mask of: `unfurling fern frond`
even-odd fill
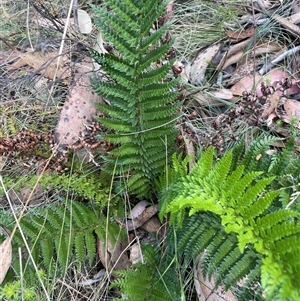
[[[106,235],[111,237],[120,235],[120,228],[113,225],[107,227],[105,223],[99,219],[98,214],[86,205],[79,202],[73,201],[69,203],[52,204],[32,211],[24,216],[20,223],[21,228],[31,249],[31,252],[36,263],[43,265],[45,269],[49,271],[49,274],[53,273],[55,264],[58,264],[61,273],[64,274],[71,263],[75,261],[77,266],[81,266],[84,262],[89,262],[90,266],[96,255],[96,236],[100,237],[105,239]],[[18,231],[13,238],[14,248],[25,245],[21,235]],[[14,268],[18,271],[19,270],[17,257]],[[19,252],[15,251],[16,257]],[[106,233],[107,229],[109,233]]]
[[[213,159],[214,155],[214,149],[210,148],[203,153],[194,169],[185,177],[181,177],[181,182],[172,184],[170,188],[173,192],[171,200],[168,194],[161,197],[161,202],[169,205],[161,205],[161,209],[167,208],[162,214],[170,213],[170,222],[183,225],[188,210],[190,216],[202,211],[201,218],[210,212],[220,217],[220,224],[223,228],[223,235],[220,229],[214,233],[206,248],[208,260],[212,260],[216,266],[216,270],[221,267],[220,274],[224,276],[223,281],[227,282],[226,287],[232,286],[237,279],[247,274],[253,267],[249,264],[255,258],[254,253],[262,257],[261,262],[260,275],[261,283],[268,300],[297,300],[300,295],[299,289],[300,285],[299,281],[300,277],[299,263],[293,259],[300,255],[300,241],[299,237],[300,231],[299,221],[300,213],[287,207],[282,207],[278,201],[279,189],[286,189],[277,185],[277,190],[272,190],[273,182],[277,180],[274,173],[272,177],[265,177],[257,168],[257,148],[253,148],[252,156],[248,150],[246,157],[247,167],[242,165],[232,168],[232,151],[228,152],[225,156],[215,163]],[[236,258],[227,267],[221,259],[228,250],[233,250],[232,242],[227,240],[225,232],[236,237],[236,248],[233,252],[240,251],[240,259]],[[210,228],[198,233],[199,237],[212,233]],[[208,276],[213,272],[212,267],[208,266],[207,270]],[[195,232],[192,237],[188,237],[188,241],[194,239]],[[281,178],[286,178],[281,173]],[[290,246],[285,249],[284,245]],[[264,145],[265,141],[259,145]],[[207,222],[210,227],[211,222]]]
[[[101,65],[101,69],[110,77],[111,82],[93,81],[94,90],[112,105],[97,104],[98,109],[107,115],[97,119],[109,130],[108,134],[103,134],[101,138],[116,144],[116,148],[110,152],[106,159],[108,171],[118,176],[126,175],[125,185],[131,193],[140,197],[149,196],[153,187],[153,180],[163,171],[169,156],[173,150],[174,139],[176,134],[175,125],[178,109],[181,104],[175,101],[178,97],[176,90],[177,80],[166,80],[167,75],[171,68],[171,62],[157,64],[166,54],[171,47],[170,43],[165,44],[161,43],[161,39],[168,29],[169,23],[153,32],[152,25],[164,12],[168,1],[156,0],[146,0],[136,1],[132,0],[120,1],[107,0],[106,3],[111,10],[98,6],[92,6],[96,16],[96,22],[104,36],[115,48],[116,55],[92,52],[94,59]]]

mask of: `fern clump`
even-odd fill
[[[251,260],[258,257],[260,268],[260,281],[268,300],[295,300],[299,299],[300,275],[299,260],[295,260],[300,255],[300,240],[299,211],[280,205],[280,190],[286,190],[286,186],[279,188],[277,183],[276,190],[271,188],[276,178],[276,167],[281,165],[277,162],[272,166],[273,176],[265,177],[258,168],[265,161],[258,162],[257,150],[265,147],[266,141],[261,141],[259,145],[256,141],[246,153],[241,162],[248,162],[247,166],[238,164],[233,155],[236,151],[230,151],[215,163],[215,152],[211,147],[203,153],[194,167],[188,174],[180,173],[179,181],[172,179],[172,172],[170,177],[171,183],[161,197],[161,218],[168,212],[172,224],[182,226],[188,210],[190,216],[201,213],[201,222],[205,224],[205,216],[209,212],[220,218],[219,224],[223,227],[218,231],[210,234],[212,221],[207,221],[209,227],[201,235],[200,247],[195,248],[202,252],[205,248],[209,250],[214,242],[215,248],[208,257],[208,261],[214,262],[219,276],[226,271],[232,279],[225,281],[227,288],[244,276],[244,272],[257,269],[251,265]],[[225,243],[224,238],[225,233],[236,236],[236,244],[231,239]],[[180,162],[176,156],[174,162],[176,169],[180,169]],[[290,160],[295,163],[300,161],[290,153]],[[230,257],[236,259],[229,266],[226,262]],[[235,256],[226,255],[228,250],[236,252]],[[183,162],[181,170],[186,171],[186,162]],[[287,159],[278,155],[276,159],[285,161]],[[285,178],[281,169],[279,173],[281,180]],[[289,171],[295,171],[294,166],[289,166]],[[212,275],[209,267],[207,275]],[[216,240],[220,233],[221,241]],[[266,156],[263,152],[259,152],[262,156]],[[205,247],[205,241],[210,243]],[[272,162],[272,158],[266,161]]]
[[[176,134],[175,124],[181,102],[174,102],[178,97],[176,80],[167,80],[167,76],[171,69],[171,62],[162,61],[173,43],[162,43],[161,39],[168,29],[169,23],[154,31],[152,26],[163,13],[169,1],[155,0],[127,0],[123,1],[105,0],[110,9],[98,6],[92,6],[96,16],[95,21],[107,41],[113,45],[116,54],[107,53],[103,54],[92,52],[94,59],[101,65],[101,69],[109,76],[110,81],[93,81],[93,87],[98,94],[109,101],[111,105],[103,104],[97,104],[98,109],[107,115],[104,117],[98,118],[99,122],[108,129],[108,133],[102,135],[101,138],[116,145],[116,148],[105,157],[108,172],[117,176],[126,176],[122,180],[130,193],[140,197],[149,197],[153,186],[153,179],[163,171],[169,154],[173,151],[174,138]]]

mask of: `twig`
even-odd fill
[[[284,52],[276,58],[269,63],[270,64],[266,64],[259,70],[259,74],[262,75],[269,71],[274,65],[280,62],[288,56],[293,55],[298,51],[300,50],[300,46],[297,46]]]

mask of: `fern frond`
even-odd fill
[[[163,172],[166,163],[173,149],[176,132],[175,125],[181,103],[175,101],[178,96],[177,92],[171,92],[176,90],[177,80],[166,80],[167,75],[171,68],[171,62],[158,67],[156,63],[163,58],[170,48],[172,43],[161,44],[160,40],[171,24],[166,24],[154,31],[150,28],[163,13],[168,2],[159,0],[143,1],[126,0],[126,4],[110,0],[105,2],[111,10],[92,6],[96,14],[96,22],[105,37],[117,50],[117,55],[107,54],[99,54],[94,51],[91,52],[93,57],[101,66],[103,70],[111,78],[112,82],[92,82],[95,91],[110,102],[111,106],[100,104],[98,108],[107,115],[98,119],[108,130],[114,131],[101,135],[101,138],[119,145],[104,158],[107,163],[107,171],[117,170],[115,174],[120,175],[122,170],[129,176],[124,186],[138,197],[149,197],[153,187],[153,182],[156,177]],[[133,8],[136,13],[128,12],[129,8]]]
[[[241,164],[245,166],[247,171],[259,170],[258,165],[261,161],[264,161],[262,159],[258,160],[256,159],[258,155],[264,155],[267,150],[270,149],[270,145],[272,145],[278,138],[275,137],[270,135],[270,136],[266,135],[261,139],[254,140],[247,149],[245,155],[244,153],[243,158]]]
[[[276,191],[272,191],[267,193],[266,193],[261,197],[253,204],[246,209],[245,212],[245,217],[250,218],[254,218],[262,214],[271,204],[274,200],[278,194],[278,192]]]
[[[223,242],[223,234],[221,230],[220,232],[216,233],[212,240],[209,244],[205,250],[205,252],[202,260],[203,262],[203,274],[211,279],[212,275],[216,268],[216,266],[212,264],[209,263],[214,254],[216,254]]]
[[[223,183],[225,179],[226,179],[230,169],[232,161],[232,152],[230,151],[226,154],[215,164],[213,170],[212,168],[206,177],[205,176],[206,181],[207,181],[211,182],[212,186],[217,186],[220,184],[218,183]]]
[[[112,285],[120,287],[122,293],[126,298],[128,300],[132,301],[157,300],[166,301],[168,300],[173,301],[181,299],[179,293],[180,287],[177,276],[175,278],[175,272],[170,258],[166,257],[162,260],[159,250],[149,245],[142,245],[142,251],[145,264],[140,263],[133,265],[131,269],[116,272],[119,277]],[[117,301],[121,299],[113,299]]]
[[[252,270],[251,269],[245,278],[245,280],[242,285],[239,285],[234,291],[239,301],[240,300],[257,300],[262,301],[266,299],[262,297],[263,293],[261,285],[259,284],[260,268],[260,263],[255,262],[253,263],[254,267]]]
[[[105,241],[107,235],[113,245],[121,231],[119,225],[112,223],[106,228],[106,219],[99,219],[95,211],[83,203],[73,201],[69,203],[53,204],[32,210],[21,220],[20,225],[29,246],[31,246],[31,251],[34,259],[37,264],[42,264],[51,276],[55,264],[57,264],[62,275],[64,274],[71,263],[75,263],[80,268],[81,264],[87,261],[91,264],[95,258],[96,248],[95,233]],[[17,248],[24,245],[20,232],[16,232],[13,241],[13,247]],[[18,261],[16,258],[15,262],[16,270],[18,270]],[[16,257],[19,252],[15,251]],[[11,225],[13,228],[13,221]]]
[[[174,198],[164,200],[168,205],[165,212],[170,214],[170,222],[174,224],[175,220],[179,226],[183,225],[186,209],[190,208],[189,214],[193,215],[200,211],[204,215],[211,212],[221,217],[221,224],[226,232],[236,236],[236,248],[230,248],[230,241],[223,241],[222,231],[217,231],[206,247],[204,258],[204,272],[211,276],[214,270],[207,262],[211,262],[221,269],[221,274],[227,267],[229,275],[226,281],[229,287],[235,283],[253,269],[251,256],[248,252],[252,247],[254,252],[262,257],[261,274],[261,282],[268,298],[272,298],[276,292],[284,300],[288,300],[287,289],[292,290],[294,295],[299,294],[297,287],[300,280],[296,280],[294,271],[299,267],[289,258],[295,258],[300,252],[300,247],[288,248],[285,251],[283,247],[276,250],[277,242],[281,241],[282,247],[286,238],[288,244],[297,241],[300,233],[300,228],[297,224],[299,213],[292,210],[279,208],[277,200],[280,191],[271,189],[273,182],[277,180],[276,176],[268,177],[263,177],[262,172],[256,171],[257,165],[249,163],[247,168],[243,167],[232,168],[231,152],[213,165],[213,151],[209,149],[201,155],[205,158],[200,158],[192,171],[185,177],[181,177],[181,183],[173,185],[172,189],[179,194]],[[253,149],[252,154],[248,153],[247,158],[256,161],[256,157],[252,158],[253,152],[261,151],[269,142],[268,138],[264,143],[258,143]],[[285,279],[280,283],[275,284],[278,277]],[[211,232],[202,227],[200,228],[211,236]],[[267,271],[266,263],[273,266]],[[254,171],[248,169],[253,165]],[[215,183],[214,177],[218,179]],[[236,178],[237,183],[233,183]]]
[[[222,280],[225,284],[225,288],[228,289],[237,283],[247,275],[248,275],[250,269],[253,268],[253,263],[255,260],[256,256],[254,252],[248,252],[243,256],[242,256],[238,259],[236,259],[234,265],[231,267],[226,275]]]

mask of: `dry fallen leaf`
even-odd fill
[[[127,218],[132,219],[138,218],[142,213],[150,204],[148,201],[144,200],[143,200],[139,202],[138,202],[130,211],[127,217]]]
[[[191,83],[195,84],[196,85],[203,84],[204,78],[205,80],[205,75],[207,68],[209,65],[211,61],[216,54],[220,48],[220,44],[215,44],[200,52],[199,53],[196,57],[192,63],[190,71],[190,76],[189,76]]]
[[[157,234],[160,236],[164,235],[162,234],[164,233],[160,231],[164,229],[162,229],[162,226],[157,216],[152,216],[151,218],[142,225],[142,229],[146,230],[148,233],[152,233]]]
[[[41,185],[37,184],[33,193],[31,189],[26,186],[22,187],[20,192],[16,192],[13,188],[9,189],[7,192],[12,203],[18,205],[22,205],[26,203],[29,197],[31,197],[30,200],[30,205],[36,205],[42,202],[43,201],[42,197],[45,192]]]
[[[191,157],[191,160],[189,162],[189,170],[192,170],[196,162],[196,146],[195,144],[188,133],[186,131],[182,130],[181,132],[184,142],[186,154]]]
[[[33,68],[35,70],[42,74],[48,78],[53,79],[57,77],[64,79],[70,76],[70,70],[69,66],[64,66],[65,62],[68,62],[69,60],[67,56],[63,56],[60,60],[59,66],[57,68],[57,61],[59,57],[57,51],[51,52],[44,54],[41,52],[28,52],[19,54],[20,57],[18,61],[14,63],[11,67],[17,69],[26,64]]]
[[[93,68],[93,63],[91,58],[86,58],[77,69],[77,74],[75,78],[75,85],[71,87],[65,103],[61,112],[59,120],[55,130],[55,143],[64,150],[64,146],[70,146],[76,144],[86,129],[92,122],[94,120],[94,116],[98,114],[98,111],[93,103],[103,102],[103,99],[93,91],[90,82],[90,75]]]
[[[284,27],[288,29],[289,31],[294,33],[297,37],[300,35],[300,28],[296,25],[289,21],[288,18],[285,18],[277,14],[275,14],[271,17],[273,18],[278,22]]]
[[[127,243],[125,247],[120,241],[116,241],[114,245],[109,239],[106,243],[98,239],[97,244],[97,248],[99,257],[102,264],[105,268],[108,273],[110,273],[114,270],[120,270],[127,269],[129,268],[131,264],[129,258],[125,249],[126,249]]]
[[[263,76],[260,76],[258,72],[256,72],[254,76],[252,75],[246,76],[240,80],[240,81],[233,85],[230,89],[233,95],[242,96],[243,92],[245,91],[250,92],[254,91],[256,92],[258,97],[262,97],[261,88],[261,84],[262,82],[267,83],[272,83],[276,81],[282,81],[286,78],[291,78],[291,75],[287,72],[281,69],[272,69],[272,70]],[[287,94],[295,94],[300,92],[300,88],[295,84],[288,89],[286,91]]]
[[[267,102],[263,107],[263,110],[261,114],[261,118],[266,118],[273,112],[274,112],[278,105],[280,98],[281,91],[276,91],[272,94],[271,94],[268,100],[268,104]]]
[[[10,268],[12,260],[12,248],[10,236],[8,236],[0,245],[0,286],[4,280],[8,270]]]
[[[158,206],[159,205],[155,204],[154,205],[146,207],[142,212],[140,215],[133,219],[128,219],[124,224],[125,228],[126,226],[127,231],[131,231],[140,227],[145,224],[148,220],[158,212]]]
[[[284,112],[280,114],[278,111],[276,112],[278,117],[285,122],[290,124],[290,123],[294,122],[296,127],[299,129],[300,129],[300,102],[296,100],[292,99],[286,99],[284,102],[283,106]]]
[[[78,9],[78,22],[79,28],[81,33],[88,34],[90,34],[92,31],[92,22],[90,17],[88,13],[85,11],[81,9]]]
[[[136,264],[137,263],[142,262],[142,257],[143,259],[142,255],[140,243],[137,243],[133,244],[130,248],[130,260],[132,264]]]
[[[226,100],[230,100],[234,97],[233,96],[232,92],[228,89],[223,88],[217,91],[211,91],[208,93],[214,96],[214,97]]]
[[[226,35],[231,38],[235,39],[240,40],[253,36],[255,32],[255,28],[253,26],[242,31],[236,31],[230,30],[226,31]]]

